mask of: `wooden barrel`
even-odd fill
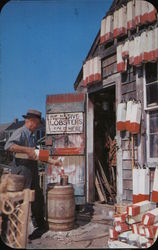
[[[7,187],[7,191],[15,192],[22,191],[24,188],[24,176],[20,175],[12,174],[8,174],[8,180]]]
[[[64,186],[57,183],[54,184],[50,183],[52,184],[48,184],[47,193],[47,212],[49,227],[50,230],[55,231],[67,231],[72,229],[74,225],[75,213],[75,205],[74,190],[72,185],[70,184]]]

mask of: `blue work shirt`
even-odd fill
[[[36,145],[36,139],[34,134],[24,125],[13,132],[13,133],[6,143],[4,148],[7,150],[14,144],[21,146],[31,147],[35,147]],[[13,153],[13,163],[12,167],[15,167],[21,165],[28,167],[29,166],[30,168],[32,164],[34,166],[38,164],[37,163],[36,161],[32,160],[19,159],[15,158],[15,153]]]
[[[13,144],[17,144],[17,145],[29,147],[34,147],[36,146],[36,142],[34,134],[33,134],[25,125],[19,128],[20,129],[15,130],[11,136],[8,140],[5,145],[5,150],[8,150]]]

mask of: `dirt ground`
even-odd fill
[[[80,207],[76,209],[75,218],[74,228],[69,231],[61,231],[57,232],[51,231],[46,232],[40,239],[37,239],[30,242],[28,240],[27,249],[79,249],[94,248],[98,249],[102,248],[104,249],[108,248],[108,230],[112,225],[112,216],[114,212],[114,206],[105,204],[101,204],[97,202]],[[33,231],[32,223],[30,223],[29,228],[29,234]]]

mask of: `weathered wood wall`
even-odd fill
[[[102,79],[100,82],[96,82],[92,84],[86,88],[82,88],[84,92],[93,93],[97,92],[108,87],[115,84],[115,91],[116,95],[115,99],[116,107],[123,100],[127,101],[131,98],[133,99],[140,100],[142,104],[142,114],[141,127],[140,134],[134,136],[134,160],[136,164],[139,163],[142,167],[146,162],[146,113],[144,110],[144,92],[143,66],[135,67],[127,65],[127,71],[123,73],[117,73],[117,67],[116,48],[118,44],[124,42],[127,38],[130,39],[134,35],[138,34],[142,29],[146,29],[150,25],[154,25],[154,23],[147,23],[145,26],[140,24],[136,29],[132,30],[128,30],[128,32],[121,37],[115,38],[110,41],[100,44],[100,38],[98,33],[90,50],[87,56],[86,61],[95,56],[101,56],[102,74]],[[131,135],[127,132],[122,132],[116,131],[117,147],[117,198],[118,202],[123,200],[124,201],[133,201],[132,192],[132,150]],[[77,79],[79,85],[75,84],[76,90],[81,90],[82,82],[83,84],[82,74],[80,74]],[[150,174],[151,178],[150,185],[150,190],[152,190],[153,174],[152,168],[150,170]],[[155,18],[155,22],[157,22]]]

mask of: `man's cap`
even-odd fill
[[[26,114],[27,115],[23,115],[23,116],[25,119],[28,118],[36,118],[40,119],[41,124],[42,122],[41,112],[37,110],[31,109],[29,109]]]

